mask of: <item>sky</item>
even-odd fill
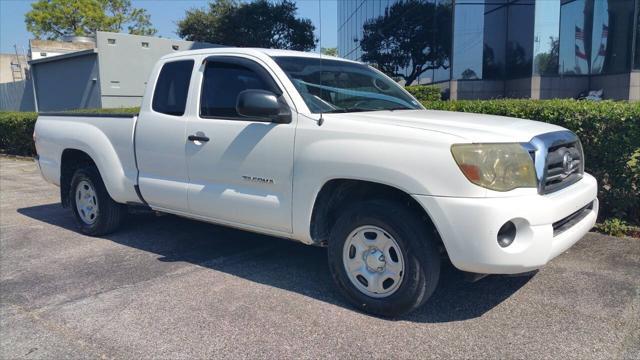
[[[28,40],[33,37],[26,29],[23,15],[31,9],[32,0],[0,0],[0,53],[13,53],[15,43],[24,54],[28,49]],[[152,24],[158,29],[158,36],[177,39],[176,30],[176,22],[184,17],[185,9],[205,7],[209,1],[203,0],[132,0],[134,7],[146,8],[151,15]],[[316,37],[320,39],[320,24],[322,29],[322,47],[337,47],[337,0],[294,0],[298,8],[298,17],[311,19],[316,28]],[[322,23],[320,23],[320,13],[322,17]]]

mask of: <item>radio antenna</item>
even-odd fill
[[[319,74],[320,94],[320,98],[322,98],[322,68],[323,70],[322,63],[322,9],[321,0],[318,0],[319,12],[319,48],[320,46],[319,57],[320,67]],[[324,123],[323,112],[321,108],[320,112],[320,116],[317,123],[319,127],[320,126]]]

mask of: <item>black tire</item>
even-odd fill
[[[72,210],[80,231],[84,234],[92,236],[102,236],[116,231],[124,220],[126,213],[126,206],[115,202],[109,195],[98,171],[95,165],[77,169],[72,178],[69,192],[70,206]],[[76,191],[78,187],[82,182],[89,183],[94,189],[97,200],[97,213],[93,222],[89,224],[82,219],[79,213],[77,203]]]
[[[354,204],[346,209],[339,217],[332,230],[328,246],[328,255],[329,267],[333,278],[340,290],[348,300],[360,310],[371,314],[386,317],[396,317],[407,313],[424,304],[434,291],[437,285],[440,273],[440,257],[432,235],[427,226],[418,216],[399,203],[383,200],[372,200]],[[404,273],[399,286],[395,291],[386,297],[378,298],[367,295],[358,289],[348,277],[343,260],[343,249],[348,236],[356,229],[363,226],[374,226],[383,230],[393,237],[400,248],[404,261]]]

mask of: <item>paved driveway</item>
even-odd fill
[[[129,224],[117,234],[102,238],[91,238],[77,234],[69,211],[60,207],[56,188],[43,182],[31,162],[1,158],[0,263],[0,358],[125,357],[168,358],[240,357],[253,358],[408,358],[454,357],[461,358],[516,357],[541,358],[640,358],[640,241],[590,234],[533,277],[490,277],[469,285],[450,265],[444,268],[440,287],[425,307],[397,321],[379,319],[352,310],[334,288],[329,277],[323,249],[173,217],[139,214],[130,216]]]

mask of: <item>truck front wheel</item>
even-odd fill
[[[95,165],[77,169],[72,177],[69,196],[71,208],[77,223],[81,232],[87,235],[94,236],[98,236],[105,235],[114,231],[118,228],[123,220],[126,213],[126,209],[124,205],[116,203],[109,195],[98,171]]]
[[[398,203],[384,200],[373,200],[354,204],[344,211],[338,219],[332,230],[328,246],[328,257],[331,274],[338,287],[348,300],[361,310],[376,315],[388,317],[395,317],[416,309],[430,297],[436,287],[440,271],[440,259],[432,238],[427,227],[418,216]]]

